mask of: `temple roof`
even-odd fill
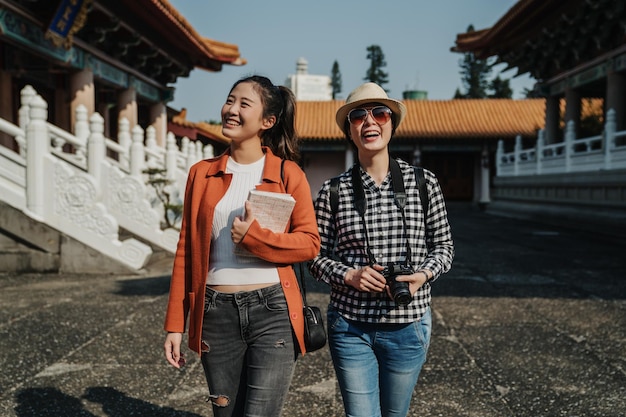
[[[507,69],[517,68],[517,74],[528,73],[537,80],[541,82],[547,81],[596,58],[606,56],[625,44],[626,28],[626,2],[619,0],[588,1],[584,0],[519,0],[490,28],[458,34],[455,45],[450,50],[461,53],[472,52],[477,58],[484,59],[496,56],[499,63],[507,63]]]
[[[237,45],[207,38],[199,34],[183,16],[166,0],[139,0],[125,1],[85,0],[72,5],[77,10],[75,18],[60,26],[71,28],[65,36],[58,36],[59,16],[65,16],[63,7],[71,7],[59,0],[29,0],[11,8],[19,15],[28,16],[28,20],[41,28],[57,47],[63,46],[68,49],[75,45],[97,57],[102,61],[129,72],[136,72],[138,77],[145,77],[163,86],[176,82],[179,77],[187,77],[195,67],[210,71],[220,71],[223,65],[244,65],[247,61],[241,56]],[[58,71],[59,62],[54,62],[46,69],[42,63],[30,63],[37,55],[31,55],[16,62],[25,62],[23,69],[38,68],[43,71],[52,72]],[[65,66],[66,62],[61,62],[60,66]]]
[[[171,119],[168,124],[168,129],[178,136],[185,136],[195,141],[200,136],[226,145],[230,143],[229,139],[225,137],[222,133],[221,125],[215,125],[204,122],[193,122],[186,119],[187,111],[184,107],[180,112],[171,116]]]
[[[241,57],[237,45],[211,39],[201,36],[177,10],[166,0],[135,0],[131,2],[124,2],[129,9],[134,10],[137,15],[142,16],[152,25],[155,30],[165,34],[177,46],[190,53],[195,66],[206,70],[215,71],[221,69],[222,64],[239,65],[244,65],[247,61]]]
[[[518,135],[535,138],[539,129],[543,128],[545,115],[545,101],[541,99],[514,100],[510,99],[458,99],[456,100],[404,100],[407,110],[407,115],[395,134],[396,139],[410,140],[431,139],[452,139],[456,140],[467,139],[489,139],[496,140],[513,138]],[[296,129],[301,140],[306,141],[344,141],[344,135],[335,122],[335,112],[346,101],[336,100],[334,101],[298,101],[296,113]],[[198,133],[226,144],[229,140],[221,134],[221,126],[186,121],[184,111],[172,119],[172,123],[197,129]]]
[[[495,139],[512,138],[519,134],[523,136],[535,136],[544,123],[545,101],[541,99],[514,100],[510,99],[479,99],[475,100],[458,99],[454,100],[404,100],[407,110],[407,115],[395,134],[395,139],[466,139],[470,138]],[[304,140],[343,140],[344,136],[334,120],[336,111],[345,101],[303,101],[297,103],[296,126],[299,136]]]

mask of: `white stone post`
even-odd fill
[[[196,162],[196,149],[194,144],[190,142],[189,143],[187,148],[186,161],[187,162],[186,171],[188,172],[193,164]]]
[[[18,113],[18,124],[21,129],[25,130],[27,126],[29,121],[30,103],[36,94],[36,92],[32,86],[26,85],[21,91],[20,96],[20,100],[21,104]],[[19,153],[21,157],[26,157],[26,151],[27,147],[25,138],[18,135],[15,139],[18,145],[19,149]]]
[[[102,173],[102,163],[105,159],[106,149],[103,132],[104,132],[104,118],[98,113],[93,113],[89,120],[91,133],[89,136],[87,151],[88,151],[87,168],[90,175],[95,179],[97,184],[101,185]]]
[[[143,140],[143,129],[139,125],[135,125],[132,129],[132,143],[130,151],[130,175],[138,177],[141,177],[145,166],[145,154]]]
[[[615,136],[617,128],[616,117],[616,113],[614,109],[608,109],[606,116],[606,122],[605,127],[603,148],[604,154],[604,167],[606,170],[610,170],[612,165],[611,161],[612,157],[612,153],[615,147]]]
[[[156,154],[158,150],[157,147],[158,147],[156,137],[156,129],[152,126],[148,126],[145,131],[146,135],[146,141],[145,145],[147,149],[151,150],[153,152],[148,153],[147,167],[151,168],[155,168],[159,165],[154,154]]]
[[[185,155],[185,159],[187,157],[188,153],[188,149],[190,141],[190,140],[188,137],[184,136],[181,140],[181,146],[180,150],[181,154]]]
[[[26,128],[26,202],[27,210],[35,216],[41,219],[45,218],[45,197],[44,193],[45,175],[45,159],[50,150],[50,141],[47,123],[48,109],[47,104],[40,95],[35,95],[30,102],[29,122]]]
[[[538,175],[542,173],[542,168],[544,155],[545,139],[545,133],[544,129],[539,129],[538,136],[536,146],[536,172]]]
[[[87,120],[87,108],[81,104],[76,109],[76,116],[75,135],[78,139],[84,143],[87,143],[87,138],[90,136],[89,123]]]
[[[504,153],[504,145],[503,140],[499,140],[497,145],[496,156],[496,176],[500,176],[500,175],[502,171],[502,167],[503,161],[502,161]]]
[[[85,161],[86,154],[87,150],[86,149],[87,143],[90,133],[90,129],[88,120],[88,111],[86,107],[82,104],[76,107],[75,114],[75,121],[76,119],[74,130],[76,138],[77,137],[79,144],[75,145],[76,149],[76,153],[77,159],[81,161]]]
[[[21,105],[18,114],[18,123],[20,128],[25,129],[29,121],[30,104],[32,100],[36,95],[35,89],[31,85],[27,85],[20,91],[20,99]]]
[[[130,164],[129,159],[130,150],[132,141],[130,131],[130,124],[127,118],[122,118],[118,120],[118,142],[120,146],[123,150],[119,155],[119,160],[120,166],[129,171]]]
[[[168,132],[167,136],[165,160],[166,176],[168,180],[176,180],[177,162],[177,154],[178,150],[177,148],[175,135],[171,132]]]
[[[519,164],[521,152],[522,150],[521,135],[517,135],[515,139],[514,152],[514,175],[517,176],[519,175]]]
[[[571,158],[573,150],[573,145],[576,138],[576,125],[573,120],[569,120],[566,125],[565,138],[565,144],[564,142],[565,150],[564,154],[565,164],[565,172],[571,172]]]

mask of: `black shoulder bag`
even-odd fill
[[[302,294],[305,324],[304,338],[306,350],[308,352],[312,352],[320,349],[325,346],[327,338],[322,317],[322,314],[319,307],[310,305],[307,303],[306,296],[306,288],[305,279],[302,263],[299,264],[300,276],[300,288]]]
[[[319,307],[310,305],[307,303],[306,296],[306,289],[305,276],[302,262],[298,264],[298,269],[294,268],[297,278],[299,273],[300,288],[303,302],[304,328],[304,339],[306,352],[312,352],[320,349],[325,346],[327,338],[321,311]],[[284,174],[283,170],[284,160],[281,161],[281,179],[284,184]]]

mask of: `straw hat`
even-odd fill
[[[337,110],[336,117],[336,122],[343,132],[348,113],[353,109],[367,103],[379,103],[390,108],[393,114],[395,121],[395,128],[399,126],[406,114],[406,106],[401,102],[394,99],[390,99],[384,89],[375,83],[371,82],[367,82],[354,89],[348,96],[344,105]]]

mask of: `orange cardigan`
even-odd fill
[[[191,167],[187,180],[181,229],[174,262],[164,328],[168,332],[184,333],[188,321],[189,348],[200,355],[206,283],[208,269],[212,226],[215,206],[228,189],[233,175],[225,173],[229,150],[218,157],[200,161]],[[253,222],[240,245],[260,258],[276,264],[283,290],[286,296],[291,324],[298,341],[302,354],[306,351],[303,340],[304,334],[303,304],[298,283],[291,264],[314,259],[320,248],[320,240],[309,186],[305,174],[294,161],[286,161],[284,165],[284,183],[280,175],[281,159],[273,154],[269,148],[263,147],[266,157],[261,184],[256,187],[260,190],[291,193],[296,202],[286,233],[275,233],[260,227],[257,221]]]

